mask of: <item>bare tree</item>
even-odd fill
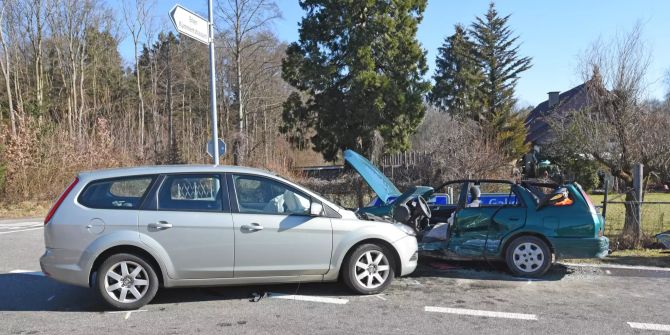
[[[138,128],[139,134],[140,156],[142,153],[145,142],[144,138],[145,134],[144,128],[145,120],[145,108],[144,97],[142,91],[140,67],[138,66],[139,62],[139,57],[138,48],[141,42],[140,37],[150,30],[151,21],[150,12],[154,3],[147,0],[124,0],[122,4],[124,21],[127,28],[131,36],[134,48],[134,58],[136,86],[139,103],[138,110]]]
[[[245,113],[246,95],[245,90],[248,84],[243,78],[249,77],[243,63],[243,59],[250,58],[261,49],[268,40],[261,38],[249,42],[249,37],[267,28],[276,19],[282,17],[275,2],[270,0],[217,0],[217,15],[220,19],[224,33],[224,42],[227,48],[232,54],[235,77],[234,86],[234,94],[239,119],[238,132],[233,145],[234,164],[239,165],[244,163],[244,156],[246,152],[246,131],[248,119]]]
[[[511,165],[507,160],[505,154],[499,150],[498,144],[490,141],[475,121],[460,121],[447,114],[441,112],[431,105],[428,109],[421,125],[412,139],[413,149],[424,152],[431,157],[430,164],[421,167],[423,171],[419,171],[425,180],[419,182],[437,185],[449,180],[464,178],[509,178],[512,172]]]
[[[630,247],[639,247],[641,240],[641,225],[633,215],[634,203],[643,199],[635,199],[635,194],[632,189],[633,181],[632,170],[635,163],[645,164],[645,175],[655,171],[668,155],[667,149],[659,144],[662,134],[667,132],[667,128],[663,129],[658,119],[659,115],[652,113],[645,102],[647,90],[646,77],[650,61],[650,52],[644,42],[642,28],[639,24],[627,33],[618,35],[610,41],[596,41],[584,55],[582,59],[581,69],[587,84],[588,96],[588,108],[572,112],[565,118],[555,118],[551,123],[556,136],[555,141],[562,150],[591,157],[609,169],[612,174],[625,182],[628,187],[624,233],[624,243]]]
[[[5,84],[8,101],[8,107],[10,119],[12,136],[17,134],[16,121],[13,102],[11,82],[11,73],[10,50],[7,39],[12,37],[17,32],[13,29],[14,23],[11,19],[11,13],[15,8],[15,3],[12,1],[3,1],[0,11],[0,44],[2,45],[3,57],[2,61],[0,61],[1,68],[5,79]]]
[[[52,0],[31,0],[22,2],[23,8],[22,12],[24,13],[23,28],[27,33],[32,48],[33,56],[35,83],[35,98],[38,109],[41,113],[44,102],[44,90],[45,86],[44,77],[44,60],[43,45],[47,21],[52,10],[54,4]]]

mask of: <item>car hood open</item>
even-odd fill
[[[388,204],[392,201],[391,198],[397,198],[402,194],[393,183],[378,169],[367,159],[359,154],[352,150],[344,150],[344,159],[349,165],[357,171],[384,204]]]

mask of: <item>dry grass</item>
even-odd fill
[[[51,206],[53,202],[45,201],[22,201],[14,203],[0,202],[0,219],[20,218],[33,217],[45,217]]]
[[[670,230],[670,193],[646,193],[643,201],[658,202],[668,202],[668,204],[647,204],[642,206],[642,229],[646,243],[655,243],[654,235],[664,231]],[[625,209],[623,204],[608,204],[607,207],[605,233],[606,236],[613,238],[620,235],[623,229],[625,218]],[[595,206],[602,205],[603,195],[590,195]],[[624,195],[614,194],[610,194],[608,201],[624,201]]]

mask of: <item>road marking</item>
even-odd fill
[[[657,271],[661,271],[670,272],[670,268],[657,267],[649,266],[632,266],[628,265],[610,264],[592,264],[586,263],[582,264],[574,263],[559,263],[567,266],[578,267],[587,267],[602,268],[619,269],[640,270]]]
[[[505,312],[488,311],[482,310],[478,310],[455,308],[438,307],[430,306],[426,306],[425,309],[426,312],[433,312],[453,314],[475,316],[491,317],[500,318],[518,319],[523,320],[538,320],[536,315],[532,314],[511,313]]]
[[[335,304],[347,304],[349,300],[347,299],[336,298],[324,297],[311,296],[301,295],[293,295],[277,293],[270,293],[270,298],[305,301],[316,302],[328,303]]]
[[[40,271],[35,271],[18,269],[17,270],[13,270],[8,273],[17,274],[33,275],[38,276],[44,276],[44,273]]]
[[[54,295],[50,297],[46,300],[49,301],[50,301],[54,299],[55,297],[55,295]]]
[[[0,228],[20,227],[34,226],[39,225],[43,225],[43,221],[28,221],[24,222],[18,222],[4,223],[0,222]]]
[[[42,229],[42,227],[36,227],[38,228],[33,228],[27,229],[17,230],[2,232],[0,232],[0,235],[14,233],[29,231],[33,230]]]
[[[147,310],[143,310],[141,309],[140,310],[124,311],[118,311],[106,312],[109,314],[116,314],[125,313],[124,319],[126,320],[130,317],[132,313],[137,312],[147,312]]]
[[[630,327],[636,329],[646,330],[663,331],[669,331],[670,333],[670,325],[659,324],[643,323],[627,322]]]

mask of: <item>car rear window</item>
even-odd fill
[[[83,205],[90,208],[105,209],[138,209],[155,176],[134,176],[128,177],[99,180],[89,183],[79,197],[78,202]]]

